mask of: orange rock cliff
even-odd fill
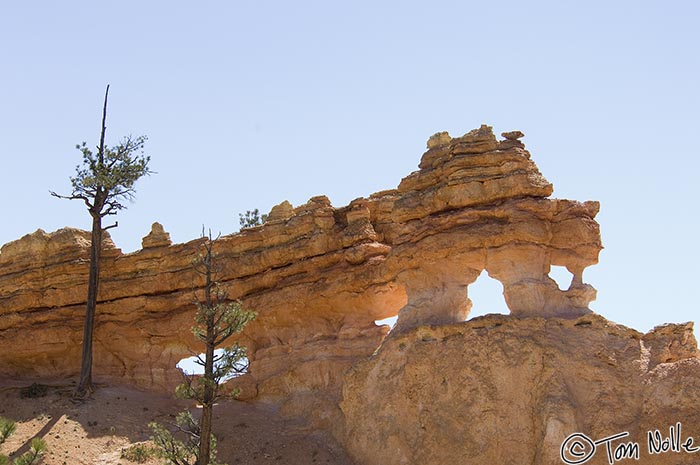
[[[682,366],[680,377],[700,374],[691,323],[643,335],[594,316],[588,306],[595,297],[595,289],[582,281],[585,268],[596,263],[602,246],[596,220],[599,203],[552,199],[552,186],[540,173],[515,130],[499,141],[487,125],[458,138],[441,132],[432,136],[418,168],[393,189],[356,199],[347,206],[335,209],[325,197],[315,197],[296,209],[286,201],[271,210],[266,224],[220,238],[215,247],[223,267],[219,281],[258,315],[239,338],[249,351],[250,372],[236,381],[242,388],[242,399],[275,403],[291,414],[304,415],[332,429],[361,463],[505,463],[502,447],[487,445],[490,428],[501,427],[529,453],[529,461],[511,463],[555,463],[556,447],[568,432],[588,426],[595,432],[642,422],[640,415],[658,413],[653,394],[638,388],[638,415],[619,424],[592,414],[589,421],[581,416],[583,401],[609,403],[599,374],[594,387],[578,388],[564,378],[580,373],[576,367],[601,364],[604,376],[617,373],[654,387],[649,374],[662,365]],[[202,284],[190,265],[202,241],[173,244],[161,225],[155,222],[140,251],[123,255],[106,236],[97,318],[94,375],[97,380],[125,382],[146,389],[170,390],[180,380],[176,362],[198,350],[190,331],[194,315],[193,290]],[[0,252],[0,346],[14,348],[0,352],[0,375],[24,378],[73,376],[78,372],[86,287],[89,233],[68,228],[48,234],[40,230],[3,246]],[[468,289],[483,270],[502,283],[510,316],[487,317],[465,322],[471,306]],[[548,274],[552,265],[564,266],[574,275],[568,290],[561,290]],[[437,446],[468,431],[472,421],[484,421],[489,427],[462,439],[458,447]],[[511,415],[527,416],[530,426],[521,430],[504,422]],[[388,337],[388,326],[377,326],[374,321],[396,315],[399,319]],[[508,404],[509,392],[522,404]],[[456,450],[458,455],[446,456],[439,450]]]

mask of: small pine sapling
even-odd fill
[[[256,316],[254,312],[244,309],[239,301],[230,299],[225,288],[217,279],[221,273],[221,265],[213,251],[217,238],[213,239],[210,232],[208,236],[203,235],[202,252],[193,263],[193,268],[204,281],[203,290],[199,293],[195,292],[195,303],[197,310],[192,330],[196,339],[205,345],[205,354],[196,356],[195,362],[204,368],[204,375],[184,375],[185,382],[177,388],[176,393],[178,397],[196,400],[202,407],[202,415],[198,424],[188,411],[179,414],[174,427],[176,431],[184,440],[177,439],[172,433],[161,425],[153,423],[150,426],[154,433],[153,440],[160,448],[165,458],[173,465],[219,465],[216,459],[215,439],[212,433],[213,409],[215,403],[225,397],[234,397],[238,395],[238,389],[226,395],[220,390],[220,383],[229,378],[244,373],[247,369],[246,349],[237,343],[225,348],[218,355],[215,350],[225,343],[229,338],[243,330],[246,324],[253,320]]]

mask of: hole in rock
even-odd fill
[[[185,374],[192,375],[204,375],[204,367],[199,362],[197,356],[193,356],[180,360],[175,367],[181,369]],[[222,383],[231,379],[242,375],[247,372],[248,364],[249,360],[245,357],[235,363],[235,369],[220,381]],[[215,357],[220,357],[224,354],[224,349],[218,349],[214,351]],[[206,354],[200,354],[199,356],[203,361]],[[218,365],[215,362],[215,367]]]
[[[470,319],[488,314],[510,314],[510,310],[507,307],[503,293],[503,286],[500,281],[490,277],[485,269],[483,270],[475,282],[469,285],[467,291],[468,297],[472,302],[472,308],[467,318]]]
[[[378,326],[387,325],[389,325],[392,330],[397,320],[398,316],[393,316],[391,317],[386,318],[379,320],[375,320],[375,324]]]
[[[573,279],[573,274],[569,272],[567,268],[563,266],[552,265],[550,268],[549,277],[556,282],[560,290],[567,290],[569,289]]]

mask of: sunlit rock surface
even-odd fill
[[[551,199],[552,185],[541,175],[521,141],[522,133],[513,130],[497,140],[490,127],[483,126],[457,138],[441,132],[431,138],[417,170],[403,179],[397,189],[380,192],[335,209],[323,195],[295,208],[286,201],[273,208],[267,223],[220,239],[216,247],[223,269],[219,278],[229,289],[230,295],[258,312],[258,318],[247,327],[240,341],[249,347],[250,373],[239,380],[245,397],[293,403],[295,398],[322,397],[332,403],[339,398],[343,371],[377,350],[389,328],[376,326],[374,321],[399,314],[396,334],[424,325],[454,324],[465,320],[469,311],[468,287],[483,270],[503,284],[505,300],[513,316],[575,318],[590,313],[589,302],[595,298],[595,290],[583,281],[583,269],[597,262],[601,244],[596,215],[599,203]],[[198,350],[190,331],[193,319],[193,290],[202,284],[190,265],[199,252],[200,240],[174,245],[162,225],[155,222],[140,251],[123,255],[106,237],[98,308],[94,367],[96,379],[115,379],[145,388],[170,389],[178,380],[176,362]],[[48,234],[41,230],[5,245],[0,253],[0,343],[13,349],[0,351],[0,373],[5,376],[70,376],[78,372],[88,268],[89,233],[68,228]],[[548,275],[551,265],[565,266],[573,275],[571,286],[562,291]],[[304,399],[297,406],[301,411],[307,403]]]
[[[404,178],[397,188],[357,199],[337,209],[322,195],[294,208],[287,200],[272,208],[267,223],[218,239],[215,248],[221,268],[218,278],[231,295],[259,314],[238,339],[249,348],[250,372],[232,382],[242,388],[242,399],[277,404],[283,414],[306,417],[314,426],[331,429],[360,465],[421,464],[561,464],[561,445],[568,435],[579,432],[595,440],[623,432],[640,444],[639,463],[694,463],[695,455],[676,453],[649,455],[646,432],[659,430],[663,440],[677,424],[700,445],[700,362],[691,324],[661,326],[644,335],[608,321],[588,309],[597,292],[582,279],[585,268],[596,263],[602,246],[597,221],[598,203],[551,199],[552,186],[540,173],[521,141],[521,131],[506,132],[497,140],[490,127],[483,126],[455,139],[445,132],[432,135],[417,171]],[[105,233],[97,319],[94,370],[96,381],[128,383],[145,389],[170,390],[180,380],[177,361],[201,351],[192,337],[195,292],[204,284],[190,266],[201,250],[202,239],[174,245],[163,226],[155,222],[138,252],[123,255]],[[90,233],[66,227],[50,234],[40,230],[1,247],[0,256],[0,376],[31,380],[75,376],[79,370]],[[484,270],[501,283],[511,315],[482,317],[465,322],[470,310],[469,287]],[[568,288],[561,290],[548,274],[554,265],[566,267],[573,277]],[[374,321],[399,315],[392,333]],[[608,463],[604,445],[588,463]]]

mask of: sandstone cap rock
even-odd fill
[[[166,232],[161,224],[155,221],[152,225],[150,233],[146,236],[142,238],[142,248],[144,249],[148,248],[165,247],[170,246],[172,243],[169,233]]]

